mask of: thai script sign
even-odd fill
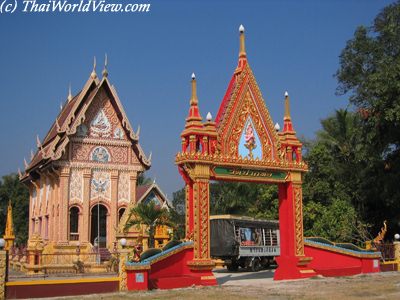
[[[225,176],[234,177],[241,177],[239,178],[248,177],[264,179],[282,180],[283,181],[286,177],[287,174],[284,172],[279,172],[267,170],[252,169],[234,168],[217,167],[213,169],[218,178],[219,177],[227,177]]]
[[[280,254],[280,247],[278,246],[240,246],[239,249],[239,255],[242,256],[279,256]]]

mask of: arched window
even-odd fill
[[[124,213],[126,209],[127,208],[124,207],[120,208],[118,214],[119,216],[118,221],[120,221],[122,216]]]
[[[72,241],[79,240],[79,208],[74,206],[75,207],[71,207],[69,212],[70,220],[70,240]]]

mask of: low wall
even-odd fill
[[[109,278],[87,278],[77,279],[55,280],[38,280],[24,281],[6,282],[6,299],[13,299],[36,298],[50,297],[71,296],[99,293],[107,293],[119,291],[119,277],[113,277]]]
[[[125,267],[127,274],[127,286],[128,290],[166,289],[186,287],[194,285],[217,285],[216,280],[211,270],[192,270],[187,263],[193,259],[193,242],[188,242],[175,247],[147,259],[140,263],[127,263]]]
[[[305,239],[305,255],[313,258],[309,266],[311,268],[318,274],[326,277],[345,276],[349,276],[364,273],[371,273],[380,272],[380,252],[368,252],[361,249],[348,249],[337,246],[333,243],[329,244],[309,240]]]

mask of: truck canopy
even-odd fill
[[[279,222],[274,220],[267,220],[255,219],[250,217],[227,215],[215,215],[210,217],[210,241],[211,245],[210,246],[211,256],[216,257],[221,257],[234,256],[238,255],[240,241],[237,240],[237,233],[234,231],[240,228],[249,228],[256,229],[267,228],[273,230],[277,230],[279,227]]]

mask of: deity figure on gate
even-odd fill
[[[246,129],[245,138],[245,142],[247,142],[243,145],[249,150],[249,158],[252,159],[253,159],[253,155],[252,151],[257,147],[255,138],[254,131],[252,124],[249,122]]]

